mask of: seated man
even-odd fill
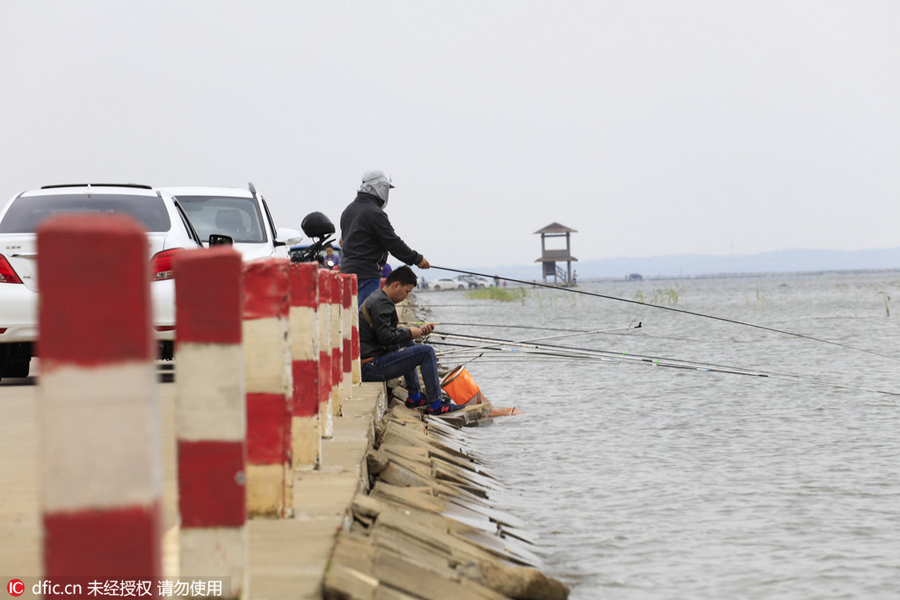
[[[369,295],[360,307],[359,329],[362,376],[363,381],[385,381],[403,375],[410,398],[405,402],[408,407],[424,407],[427,414],[437,415],[445,414],[459,409],[463,406],[442,402],[436,356],[433,348],[426,344],[416,344],[411,340],[428,335],[435,327],[429,323],[420,327],[400,328],[395,305],[405,299],[417,283],[417,277],[410,267],[404,266],[391,272],[385,282],[383,290],[378,290]],[[420,367],[425,385],[425,396],[421,396],[416,367]]]

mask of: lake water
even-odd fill
[[[587,283],[577,289],[715,315],[855,346],[892,356],[894,360],[827,344],[653,308],[547,289],[527,288],[519,301],[508,303],[467,298],[464,292],[420,292],[416,299],[442,332],[522,341],[554,335],[554,331],[503,328],[499,325],[583,330],[620,329],[641,321],[641,329],[561,338],[536,342],[729,366],[827,381],[845,388],[789,380],[683,370],[578,357],[538,359],[524,349],[484,350],[485,356],[465,365],[486,396],[498,406],[518,406],[525,414],[471,430],[474,446],[508,488],[497,497],[501,507],[529,522],[547,573],[571,585],[573,598],[900,598],[900,397],[865,390],[900,390],[900,272],[743,278]],[[458,355],[441,360],[446,367],[464,360]]]

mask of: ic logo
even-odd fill
[[[9,594],[16,597],[20,596],[24,593],[25,589],[25,585],[22,581],[17,579],[13,579],[8,582],[7,589]]]

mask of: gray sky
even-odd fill
[[[252,180],[268,199],[278,225],[298,228],[304,214],[321,209],[337,224],[365,169],[382,168],[395,182],[388,211],[399,234],[433,263],[454,268],[530,264],[541,252],[536,230],[554,221],[576,228],[572,252],[580,259],[695,253],[740,254],[792,248],[859,249],[900,246],[900,1],[541,1],[368,2],[178,1],[133,2],[85,0],[52,4],[31,0],[4,0],[0,6],[0,194],[5,200],[19,191],[50,183],[100,181],[241,186]]]

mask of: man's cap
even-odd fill
[[[366,183],[374,181],[378,179],[386,179],[389,184],[389,188],[393,188],[396,187],[391,184],[391,178],[385,174],[382,170],[374,169],[376,170],[370,170],[364,173],[362,177],[362,183]]]

